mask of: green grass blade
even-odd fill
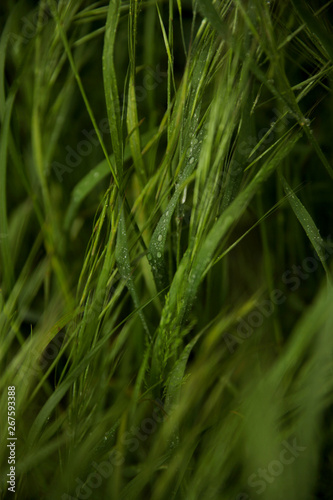
[[[288,140],[286,140],[281,144],[277,153],[271,157],[259,171],[250,183],[238,196],[228,208],[222,214],[213,226],[198,253],[193,263],[188,282],[185,284],[184,295],[184,302],[181,308],[180,317],[181,319],[185,312],[192,304],[200,282],[202,279],[218,245],[223,237],[234,223],[243,213],[256,192],[260,187],[269,177],[281,162],[286,155],[291,151],[301,136],[301,134],[296,134],[293,136],[288,136]],[[173,283],[170,290],[170,300],[175,308],[177,303],[177,295]]]
[[[90,172],[77,183],[72,192],[70,202],[65,216],[64,225],[65,230],[68,231],[70,228],[80,206],[85,198],[95,189],[98,184],[109,176],[110,172],[108,163],[104,158],[96,167],[92,168]],[[142,141],[144,147],[145,147],[157,130],[154,129],[142,135]],[[129,144],[126,144],[124,152],[124,162],[128,161],[132,156],[132,153]],[[111,155],[111,161],[114,161],[114,155]]]
[[[144,314],[140,306],[140,303],[132,275],[129,252],[128,247],[127,234],[124,213],[119,201],[120,216],[118,228],[117,233],[116,254],[116,258],[120,274],[125,281],[128,288],[133,299],[135,306],[138,310],[138,313],[142,322],[144,329],[150,339],[151,336]]]
[[[114,63],[114,50],[115,40],[120,11],[120,0],[112,0],[109,3],[104,41],[103,58],[103,75],[106,105],[109,123],[113,152],[115,156],[115,162],[117,169],[117,173],[120,178],[122,177],[123,161],[123,152],[122,129],[120,115],[120,106],[115,68]]]
[[[6,100],[3,125],[1,130],[0,143],[0,230],[1,238],[0,242],[3,282],[8,294],[14,282],[14,270],[12,265],[12,261],[10,257],[10,251],[8,233],[7,200],[6,192],[7,184],[7,163],[8,143],[10,131],[10,124],[12,112],[16,94],[15,90],[10,93],[10,94]]]
[[[113,166],[111,163],[99,129],[92,109],[88,99],[79,74],[77,70],[75,62],[66,36],[60,17],[59,19],[58,9],[56,3],[52,0],[50,0],[50,5],[51,3],[53,13],[63,42],[66,53],[79,88],[88,113],[99,141],[104,154],[109,166],[110,170],[112,174],[116,185],[119,187],[119,181]]]
[[[330,58],[333,63],[333,37],[326,29],[323,25],[310,11],[309,7],[306,3],[301,0],[291,0],[294,8],[308,28],[310,33],[312,33],[316,35],[326,51]]]
[[[292,209],[298,220],[302,226],[315,250],[319,258],[326,273],[329,283],[331,283],[331,274],[327,266],[324,248],[325,248],[325,243],[319,232],[319,231],[311,216],[289,185],[284,177],[281,177],[282,184],[286,195]]]

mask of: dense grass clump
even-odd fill
[[[333,110],[333,35],[330,24],[332,2],[244,0],[110,1],[6,1],[1,3],[0,76],[0,380],[1,396],[0,498],[34,499],[197,500],[307,500],[332,498],[333,310],[332,268]]]

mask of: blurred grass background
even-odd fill
[[[37,499],[102,498],[123,499],[331,499],[332,495],[332,315],[331,258],[333,253],[332,226],[332,65],[333,59],[332,2],[288,0],[282,2],[260,0],[151,2],[26,0],[1,2],[0,77],[0,294],[1,498]],[[16,386],[16,494],[7,491],[7,386]]]

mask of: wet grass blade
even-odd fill
[[[131,268],[129,251],[128,247],[127,234],[124,214],[123,209],[119,201],[120,218],[117,233],[116,254],[116,258],[120,274],[125,281],[128,288],[133,299],[135,306],[139,311],[139,315],[143,325],[145,331],[149,340],[151,337],[144,313],[140,306],[140,302],[138,294],[135,286]]]
[[[122,178],[123,160],[123,151],[122,130],[120,114],[121,109],[120,105],[114,60],[114,48],[116,35],[120,12],[120,0],[112,0],[109,4],[104,41],[103,58],[103,74],[106,105],[109,123],[110,132],[113,150],[115,157],[115,162],[117,169],[117,174],[120,179]]]
[[[282,184],[286,195],[292,209],[298,220],[302,226],[315,250],[319,258],[326,273],[328,281],[331,285],[331,274],[326,264],[327,258],[325,255],[325,243],[319,232],[319,231],[311,216],[289,185],[284,177],[281,177]]]

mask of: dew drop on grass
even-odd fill
[[[148,260],[151,261],[152,257],[152,256],[149,252],[148,254]]]
[[[162,241],[162,237],[161,233],[158,237],[158,240],[159,242]]]
[[[184,189],[184,190],[181,202],[183,204],[185,203],[187,195],[187,185]]]
[[[162,256],[161,252],[157,252],[157,257],[159,258],[163,257]]]
[[[190,164],[193,164],[194,160],[194,158],[193,156],[190,160]]]

